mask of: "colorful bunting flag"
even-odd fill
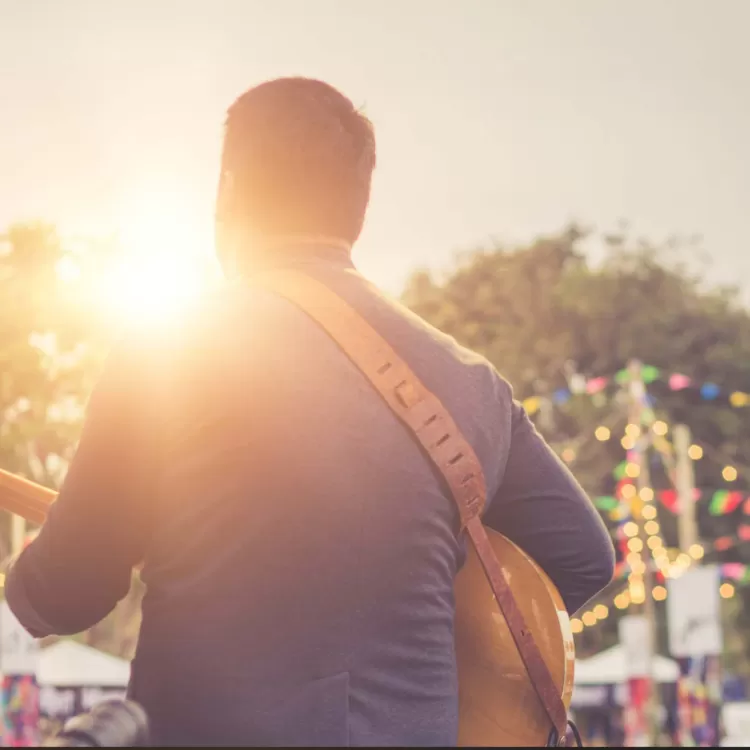
[[[614,376],[600,376],[589,378],[577,372],[568,378],[568,386],[555,390],[551,396],[532,396],[523,402],[528,413],[533,414],[538,411],[543,400],[549,399],[556,404],[568,403],[573,395],[586,394],[592,397],[594,405],[600,407],[606,403],[605,389],[612,381],[621,386],[628,384],[630,377],[629,369],[620,369]],[[680,373],[674,373],[668,376],[655,366],[645,364],[641,369],[641,376],[644,386],[665,378],[671,391],[679,391],[692,386],[694,381],[688,376]],[[707,381],[699,386],[700,395],[706,400],[715,400],[723,393],[719,385]],[[731,406],[738,408],[750,406],[750,393],[743,391],[734,391],[727,397]],[[647,409],[652,408],[657,402],[652,394],[645,393],[643,399]]]
[[[668,490],[663,490],[658,492],[658,497],[665,507],[674,513],[678,512],[678,495],[675,489],[670,489]],[[701,495],[701,491],[695,487],[693,490],[693,500],[696,501],[700,499]]]
[[[605,389],[608,383],[608,378],[604,377],[599,377],[588,381],[585,389],[588,394],[592,395],[600,392]]]
[[[734,491],[721,490],[714,493],[709,506],[709,512],[713,515],[724,515],[732,512],[739,506],[743,499],[742,493]]]
[[[721,537],[716,539],[713,543],[714,548],[719,551],[725,551],[729,549],[733,546],[734,542],[732,537],[726,536],[728,537]]]
[[[737,527],[737,534],[738,538],[742,541],[750,541],[750,525],[742,524]]]
[[[601,510],[606,511],[611,511],[618,507],[619,503],[615,497],[607,496],[596,498],[594,502],[596,507]]]
[[[677,513],[677,503],[678,497],[675,489],[660,491],[658,495],[660,500],[667,509],[674,513]]]
[[[747,570],[747,566],[741,563],[725,563],[721,565],[721,572],[724,577],[731,578],[735,580],[741,580],[744,576]]]
[[[702,397],[707,400],[713,400],[717,398],[720,394],[720,387],[713,383],[706,383],[701,386],[700,392]]]
[[[669,377],[668,384],[670,389],[676,391],[684,389],[690,386],[692,381],[689,377],[681,374],[674,374]]]
[[[750,515],[750,497],[745,498],[742,492],[734,491],[720,490],[712,494],[709,506],[709,512],[713,515],[725,515],[734,511],[742,504],[743,514]],[[678,497],[676,490],[672,489],[658,491],[657,495],[659,499],[666,508],[675,513],[679,510]],[[702,493],[700,489],[694,487],[693,492],[693,497],[694,501],[700,500]]]
[[[614,472],[613,470],[613,475],[617,480],[621,480],[626,477],[627,461],[623,461],[615,467]]]

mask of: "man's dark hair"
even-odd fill
[[[219,220],[229,222],[244,222],[254,230],[269,236],[305,234],[340,238],[352,244],[360,234],[369,198],[376,153],[373,127],[369,120],[356,109],[350,100],[328,84],[317,80],[295,77],[271,80],[247,91],[229,109],[226,122],[218,206]]]

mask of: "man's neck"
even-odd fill
[[[322,262],[352,267],[351,244],[339,238],[320,236],[294,235],[284,235],[251,242],[244,253],[241,248],[236,254],[235,263],[237,276],[247,276],[273,268],[303,265]]]

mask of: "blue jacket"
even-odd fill
[[[457,734],[457,683],[453,636],[453,582],[465,554],[457,535],[457,512],[417,445],[362,376],[321,329],[288,301],[238,283],[208,297],[172,328],[116,347],[91,399],[83,435],[58,500],[37,539],[22,554],[7,578],[7,599],[20,620],[36,636],[80,632],[103,618],[128,591],[132,567],[144,559],[142,578],[148,589],[129,691],[150,713],[156,741],[162,744],[223,745],[455,745]],[[572,612],[610,581],[614,550],[603,524],[578,484],[541,438],[506,383],[485,359],[467,350],[373,288],[339,252],[290,251],[280,261],[316,275],[355,307],[380,331],[446,405],[483,464],[489,495],[485,521],[519,544],[548,572]]]

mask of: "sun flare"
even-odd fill
[[[146,323],[171,317],[208,287],[213,279],[210,226],[206,221],[202,227],[193,213],[173,199],[167,190],[156,193],[143,193],[123,214],[119,239],[120,249],[117,260],[105,271],[100,288],[100,303],[120,321]]]
[[[198,270],[165,254],[159,257],[130,258],[118,264],[106,274],[101,287],[102,301],[117,318],[122,320],[147,322],[172,316],[199,294],[203,286]]]

